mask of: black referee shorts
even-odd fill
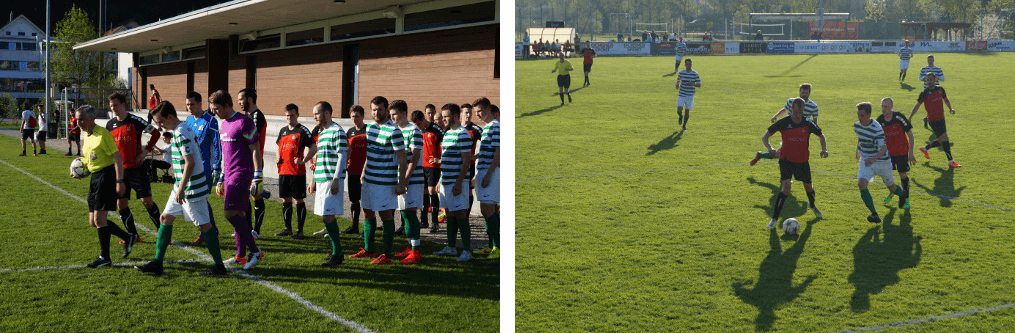
[[[115,167],[111,165],[101,170],[91,174],[88,198],[87,200],[89,209],[89,212],[100,211],[116,211],[117,207],[116,178]]]
[[[143,167],[137,167],[133,168],[124,168],[124,181],[127,188],[123,195],[118,198],[129,198],[132,190],[135,192],[137,200],[138,199],[152,196],[151,192],[150,179],[147,170]]]
[[[808,162],[800,163],[795,163],[784,159],[780,159],[779,162],[781,176],[780,180],[783,181],[793,178],[806,184],[811,183],[811,174]]]
[[[592,66],[592,64],[584,64],[584,72],[589,73],[587,72],[591,72]]]
[[[558,87],[562,87],[566,89],[569,89],[570,83],[570,75],[558,75],[557,80]]]

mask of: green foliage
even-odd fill
[[[77,85],[81,87],[105,87],[109,79],[112,62],[103,62],[103,53],[73,50],[73,46],[79,43],[91,40],[100,37],[94,25],[84,10],[73,5],[61,21],[57,22],[54,34],[57,40],[54,44],[52,50],[52,73],[55,81],[69,85]]]
[[[12,118],[17,117],[19,110],[19,106],[17,100],[9,93],[2,93],[0,96],[0,119],[11,117]]]

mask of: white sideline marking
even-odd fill
[[[948,314],[940,315],[910,320],[906,321],[889,323],[876,326],[871,326],[853,329],[839,331],[839,333],[855,332],[874,331],[892,327],[900,327],[929,322],[933,322],[939,319],[944,319],[957,318],[969,315],[1006,309],[1015,308],[1015,303],[1000,305]]]
[[[67,265],[65,266],[32,267],[31,268],[17,269],[0,269],[0,273],[14,273],[30,271],[60,270],[65,269],[72,269],[85,268],[87,265]],[[113,266],[118,266],[131,267],[137,265],[143,265],[147,262],[125,262],[121,263],[114,263]],[[203,262],[202,260],[166,260],[165,263],[190,263]]]
[[[375,332],[360,324],[343,318],[303,298],[297,294],[231,265],[227,265],[228,269],[236,274],[289,297],[307,308],[317,312],[350,328],[359,332],[370,333]],[[83,203],[87,203],[87,201],[68,192],[63,189],[44,180],[1,159],[0,162],[32,178],[57,190],[62,193]],[[175,245],[201,258],[201,261],[211,262],[212,258],[207,254],[176,241]],[[43,267],[32,268],[16,271],[36,270],[78,268],[79,265],[70,265],[51,268]],[[138,223],[136,227],[152,235],[156,235],[157,233]],[[16,272],[15,270],[0,270],[5,273]]]

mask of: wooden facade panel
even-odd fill
[[[187,66],[185,62],[174,63],[157,66],[151,66],[147,68],[147,84],[154,84],[156,89],[158,90],[163,101],[169,101],[179,110],[185,109],[185,98],[187,91]],[[148,105],[147,100],[142,101],[142,109],[147,109]]]

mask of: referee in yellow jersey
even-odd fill
[[[563,53],[559,53],[559,62],[555,63],[555,67],[550,73],[558,73],[557,79],[557,83],[559,90],[559,95],[561,102],[560,106],[564,106],[564,95],[566,94],[568,99],[568,103],[572,103],[572,99],[569,91],[570,81],[570,71],[574,70],[570,62],[566,60]]]

